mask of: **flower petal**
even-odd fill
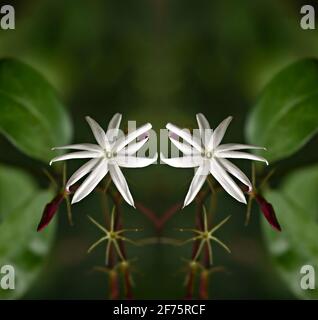
[[[230,123],[233,118],[231,116],[229,117],[228,117],[220,123],[216,129],[214,131],[208,144],[208,145],[207,149],[209,150],[214,149],[219,145],[222,140],[227,129]]]
[[[118,135],[119,128],[122,117],[123,116],[119,113],[116,113],[109,122],[106,134],[106,136],[109,142],[113,142]]]
[[[89,125],[98,144],[104,149],[108,149],[110,146],[105,132],[97,122],[93,119],[88,116],[87,115],[86,119]]]
[[[203,152],[202,147],[198,141],[188,132],[182,129],[181,129],[174,125],[170,123],[169,122],[166,126],[166,128],[172,132],[177,135],[190,144],[196,149],[200,152]]]
[[[178,168],[192,168],[200,166],[203,162],[203,158],[200,156],[187,156],[175,158],[166,158],[161,152],[160,157],[162,161],[170,166]]]
[[[100,151],[81,151],[77,152],[74,152],[70,153],[60,156],[54,158],[50,161],[50,165],[54,162],[72,159],[77,159],[94,158],[98,158],[102,155]]]
[[[204,146],[207,146],[207,143],[210,141],[212,133],[213,132],[208,121],[205,116],[201,113],[198,113],[196,116],[197,122],[199,127],[200,133],[201,138]]]
[[[118,165],[116,164],[110,164],[109,167],[109,171],[113,182],[116,186],[118,190],[127,203],[134,207],[134,202],[133,198],[131,194],[125,178]]]
[[[149,158],[130,156],[124,156],[126,155],[121,156],[117,156],[115,159],[116,163],[121,167],[130,168],[139,168],[148,166],[152,164],[157,160],[158,156],[157,152],[153,158]]]
[[[239,180],[249,188],[248,191],[251,191],[252,189],[252,184],[248,178],[238,167],[228,160],[226,159],[220,159],[222,158],[218,159],[218,160],[227,172],[228,172]]]
[[[101,147],[99,145],[87,143],[82,143],[84,144],[77,144],[62,146],[52,148],[52,150],[57,150],[72,149],[76,150],[93,151],[102,151]]]
[[[108,165],[106,160],[101,160],[100,162],[94,169],[91,173],[84,181],[76,191],[72,199],[72,204],[73,204],[80,201],[93,191],[93,190],[104,177],[107,174],[108,170]]]
[[[253,145],[239,144],[231,143],[227,143],[229,144],[225,144],[219,145],[216,149],[216,151],[229,151],[245,149],[259,149],[266,150],[266,148]]]
[[[107,131],[111,129],[117,129],[119,128],[122,117],[123,116],[119,113],[118,113],[114,114],[114,115],[110,121],[108,125]]]
[[[220,151],[222,152],[217,152],[216,155],[219,158],[229,158],[246,159],[260,161],[265,162],[268,166],[268,161],[263,157],[248,153],[244,152],[236,151]]]
[[[170,136],[171,137],[169,137],[171,141],[183,154],[187,155],[198,154],[198,151],[195,149],[194,149],[189,145],[185,143],[183,143],[174,138]]]
[[[214,158],[211,162],[210,171],[211,173],[224,189],[227,192],[238,201],[246,204],[246,200],[242,191],[228,174],[218,162],[218,160]]]
[[[191,203],[198,193],[203,185],[209,172],[208,167],[204,164],[198,168],[193,178],[187,194],[185,198],[183,207],[184,207]]]
[[[152,128],[152,125],[149,123],[146,124],[138,128],[134,131],[128,134],[127,136],[123,137],[116,142],[113,148],[114,151],[117,152],[121,151],[123,148],[135,139],[141,135],[148,131]]]
[[[129,145],[118,152],[119,155],[130,155],[134,154],[143,147],[143,145],[150,139],[147,137],[140,141],[130,144]]]
[[[208,121],[205,116],[201,113],[198,113],[196,116],[196,117],[200,131],[202,130],[211,129],[210,125]]]
[[[69,179],[66,185],[66,190],[69,191],[70,187],[78,181],[83,177],[93,170],[93,169],[97,164],[100,160],[99,158],[95,158],[90,160],[82,166],[76,171],[73,174]]]

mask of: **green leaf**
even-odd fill
[[[31,177],[25,173],[20,170],[15,169],[10,167],[0,166],[0,224],[6,217],[10,213],[17,208],[31,197],[31,195],[35,193],[37,189]]]
[[[296,152],[311,139],[318,129],[318,60],[314,59],[306,59],[293,64],[283,70],[276,76],[269,83],[261,94],[257,103],[252,110],[248,119],[246,132],[248,141],[253,144],[256,144],[267,148],[266,157],[269,161],[274,161],[282,159],[291,155]]]
[[[297,171],[288,177],[279,190],[271,191],[266,194],[266,197],[274,206],[283,230],[280,234],[271,230],[266,223],[263,223],[263,229],[265,236],[265,241],[268,249],[272,256],[275,267],[281,276],[297,297],[304,298],[318,298],[318,290],[302,290],[300,286],[301,275],[300,270],[303,265],[311,264],[314,268],[318,268],[318,243],[317,239],[318,231],[318,199],[317,195],[318,185],[318,166],[317,165]]]
[[[50,201],[53,195],[51,191],[42,191],[37,188],[31,178],[24,172],[7,167],[1,165],[0,170],[0,191],[1,215],[5,219],[0,222],[0,268],[4,265],[12,265],[15,269],[15,290],[4,290],[0,288],[0,299],[10,299],[17,298],[24,294],[36,278],[39,272],[43,267],[47,255],[51,247],[55,230],[55,222],[51,223],[50,228],[40,233],[36,232],[37,225],[40,220],[43,209],[46,203]],[[11,179],[8,178],[10,174]]]
[[[29,156],[47,162],[52,156],[50,149],[54,146],[66,144],[69,142],[71,135],[71,125],[67,114],[63,107],[57,98],[55,91],[47,81],[36,71],[30,67],[18,61],[11,59],[4,59],[0,61],[0,130],[16,147]]]

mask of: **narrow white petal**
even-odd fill
[[[93,158],[97,158],[101,157],[101,152],[97,151],[80,151],[78,152],[74,152],[70,153],[60,156],[54,158],[50,161],[50,165],[54,162],[72,159],[78,159]]]
[[[175,158],[167,158],[161,153],[160,157],[162,161],[170,166],[178,168],[192,168],[200,166],[203,162],[203,158],[200,156],[187,156]]]
[[[210,141],[212,133],[212,130],[208,121],[205,116],[201,113],[198,113],[196,116],[197,122],[199,127],[200,133],[201,138],[204,146],[206,147],[208,142]]]
[[[148,166],[152,164],[157,161],[158,156],[157,152],[153,158],[136,157],[132,156],[117,156],[115,159],[116,163],[121,167],[130,168],[139,168]]]
[[[218,146],[215,151],[217,152],[220,151],[231,151],[235,150],[252,149],[259,149],[266,150],[266,148],[253,145],[239,144],[231,143],[227,143],[229,144],[223,144]]]
[[[200,152],[202,152],[202,147],[198,141],[188,132],[179,128],[176,126],[170,123],[169,122],[166,126],[166,128],[177,135],[190,144],[196,149]]]
[[[219,145],[222,140],[229,125],[232,119],[231,115],[230,117],[228,117],[219,124],[218,127],[214,130],[210,140],[207,147],[209,150],[214,149]]]
[[[218,160],[227,172],[228,172],[239,180],[249,188],[249,191],[253,190],[252,189],[252,185],[249,179],[248,178],[238,167],[228,160],[224,158],[224,159],[219,158]]]
[[[93,119],[87,116],[86,119],[89,125],[98,144],[104,149],[109,148],[110,146],[106,136],[106,134],[99,124]]]
[[[101,159],[95,158],[97,159],[92,159],[90,160],[82,166],[75,172],[73,174],[69,179],[66,185],[66,190],[69,191],[69,188],[86,175],[94,169],[94,168],[100,160]]]
[[[111,129],[117,129],[119,128],[122,117],[123,116],[119,113],[116,113],[109,122],[107,131]]]
[[[93,151],[102,151],[101,147],[99,145],[87,143],[82,143],[84,144],[77,144],[62,146],[52,148],[52,150],[56,150],[71,149],[76,150]]]
[[[127,203],[134,207],[134,201],[125,178],[118,165],[116,164],[110,164],[109,167],[109,171],[113,182],[117,188],[120,193]]]
[[[184,207],[191,203],[198,193],[202,187],[206,179],[208,172],[209,172],[208,169],[204,163],[203,165],[198,168],[193,178],[187,194],[185,198],[183,207]]]
[[[198,113],[196,116],[196,117],[200,131],[203,130],[207,129],[211,129],[210,125],[208,121],[205,116],[201,113]]]
[[[140,141],[133,143],[129,144],[129,145],[118,152],[119,155],[132,155],[134,154],[141,149],[144,145],[149,139],[148,137]]]
[[[244,152],[236,151],[221,151],[223,152],[218,152],[217,155],[218,158],[229,158],[246,159],[260,161],[265,162],[268,166],[268,164],[267,160],[263,157],[248,153]]]
[[[224,189],[227,192],[238,201],[246,204],[246,200],[242,191],[228,174],[218,162],[216,159],[212,159],[211,164],[210,171],[211,173]]]
[[[135,139],[141,135],[148,131],[152,128],[152,125],[149,123],[146,124],[138,128],[134,131],[128,134],[127,136],[123,137],[116,142],[113,149],[114,149],[115,152],[119,152],[121,150],[127,145]]]
[[[116,113],[109,122],[106,134],[107,139],[111,142],[112,141],[117,137],[118,133],[119,129],[118,131],[121,122],[122,116],[120,113]]]
[[[169,137],[171,141],[183,154],[187,155],[198,154],[198,152],[197,150],[192,148],[189,144],[183,143],[172,137]]]
[[[76,191],[72,199],[72,204],[73,204],[80,201],[93,191],[93,190],[103,178],[104,178],[108,171],[108,165],[106,160],[102,160],[94,169],[91,173],[84,181]]]

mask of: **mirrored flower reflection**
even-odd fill
[[[169,138],[174,145],[184,154],[183,157],[171,158],[167,158],[161,153],[161,160],[168,165],[179,168],[197,168],[196,172],[190,186],[184,201],[184,207],[191,203],[198,193],[203,185],[208,175],[211,174],[225,190],[229,194],[238,201],[246,204],[246,200],[242,190],[231,177],[230,174],[248,187],[250,192],[252,189],[252,184],[248,178],[238,167],[228,160],[228,158],[256,160],[268,163],[266,159],[260,156],[240,151],[248,149],[265,149],[265,148],[252,145],[238,144],[232,143],[220,144],[233,117],[229,117],[222,121],[215,130],[212,130],[208,121],[202,113],[198,113],[196,117],[198,122],[200,137],[198,138],[170,123],[165,126],[170,132]],[[176,137],[183,139],[181,143]]]
[[[51,160],[50,165],[55,162],[60,161],[74,159],[91,159],[78,169],[69,179],[66,185],[66,190],[69,191],[70,187],[76,183],[86,175],[89,175],[76,190],[72,200],[72,204],[80,201],[93,191],[103,178],[109,173],[113,182],[126,202],[134,207],[134,201],[125,178],[120,167],[129,168],[137,168],[149,166],[157,160],[157,152],[153,158],[138,157],[134,154],[141,149],[148,140],[147,136],[139,141],[133,141],[148,132],[153,126],[148,123],[125,135],[120,135],[121,132],[119,128],[122,116],[121,114],[117,113],[110,120],[106,133],[96,121],[89,117],[85,117],[98,144],[92,144],[88,143],[69,145],[53,148],[53,150],[64,149],[73,149],[78,151],[59,156]]]

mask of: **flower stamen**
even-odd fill
[[[117,253],[120,260],[125,261],[125,258],[122,252],[118,241],[125,241],[138,246],[139,243],[121,235],[125,232],[130,231],[140,231],[137,229],[127,229],[115,230],[115,215],[116,211],[114,206],[111,215],[110,227],[109,230],[100,225],[96,220],[89,216],[88,217],[92,223],[96,225],[105,235],[98,240],[88,249],[88,254],[94,249],[101,243],[105,241],[107,242],[106,249],[106,255],[105,260],[106,266],[108,266],[111,246],[113,245]]]
[[[229,253],[231,253],[230,249],[220,240],[214,236],[215,231],[217,231],[221,226],[227,222],[230,217],[231,216],[229,216],[223,220],[217,225],[209,230],[206,208],[203,205],[203,221],[204,221],[202,230],[198,229],[182,229],[179,231],[188,231],[193,232],[197,234],[197,236],[192,237],[184,241],[182,244],[199,240],[200,242],[194,258],[193,260],[196,261],[199,257],[200,256],[205,245],[207,246],[208,250],[209,258],[209,262],[211,266],[213,263],[213,258],[212,247],[211,242],[213,241],[217,243],[222,247]]]

